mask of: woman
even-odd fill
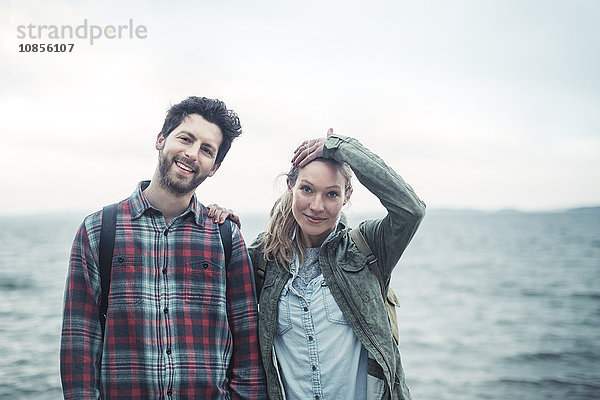
[[[394,267],[413,236],[424,214],[425,206],[407,184],[378,157],[352,138],[335,135],[329,130],[327,138],[306,141],[294,151],[293,166],[287,176],[287,191],[274,205],[265,232],[261,233],[250,248],[250,254],[256,271],[259,264],[265,265],[264,282],[259,297],[259,337],[270,399],[410,399],[410,393],[406,385],[398,348],[393,338],[378,279],[369,269],[366,259],[353,242],[341,210],[352,194],[351,170],[365,187],[378,197],[388,213],[384,219],[363,221],[358,227],[377,258],[382,277],[387,287]],[[211,208],[211,215],[223,219],[223,212]]]

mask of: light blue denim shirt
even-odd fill
[[[274,347],[277,357],[287,398],[294,399],[360,399],[366,397],[367,368],[368,354],[356,336],[333,298],[322,273],[310,281],[304,290],[298,290],[299,285],[293,281],[300,279],[298,258],[296,256],[290,266],[292,275],[286,284],[279,299],[279,314],[274,342]]]

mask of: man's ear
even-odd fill
[[[343,204],[344,205],[349,201],[351,196],[353,192],[353,188],[350,188],[347,193],[345,198]]]
[[[208,175],[208,177],[212,177],[219,168],[221,164],[222,163],[215,163],[211,169],[211,170]]]
[[[162,132],[160,132],[158,133],[156,141],[155,146],[158,151],[163,150],[165,141],[166,139]]]

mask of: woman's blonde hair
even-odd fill
[[[300,237],[299,227],[292,213],[292,196],[290,190],[286,190],[284,194],[275,202],[271,210],[269,219],[267,223],[263,237],[259,245],[263,251],[263,257],[268,261],[275,261],[287,270],[296,252],[301,262],[304,260],[306,247]],[[347,197],[352,189],[352,171],[348,164],[331,159],[321,158],[317,158],[311,162],[318,161],[331,164],[337,167],[345,180],[345,196]],[[301,168],[293,166],[287,174],[284,174],[287,178],[290,188],[295,185]],[[292,239],[293,233],[296,228],[296,233],[295,240]]]

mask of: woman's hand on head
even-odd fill
[[[232,210],[222,207],[216,204],[211,204],[206,206],[208,212],[208,216],[213,219],[213,221],[220,224],[224,223],[228,216],[233,222],[237,224],[239,229],[241,229],[241,222],[238,216],[234,214]]]
[[[301,168],[315,159],[323,156],[323,149],[326,138],[311,139],[303,142],[297,147],[291,160],[292,164]],[[327,133],[327,137],[333,134],[333,129],[330,128]]]

